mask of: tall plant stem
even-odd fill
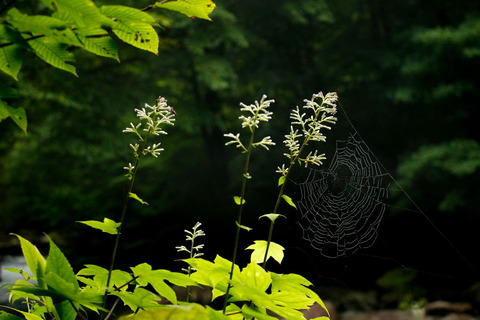
[[[234,269],[238,252],[241,228],[242,215],[243,211],[247,180],[249,179],[249,168],[251,153],[253,147],[253,143],[255,130],[252,128],[250,138],[246,152],[246,155],[242,179],[240,197],[239,210],[237,215],[236,224],[236,231],[232,261],[229,277],[230,282],[233,279]],[[223,308],[223,312],[225,315],[229,291],[230,293],[231,285],[229,281],[225,295],[224,303]]]

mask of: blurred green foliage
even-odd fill
[[[281,123],[268,128],[277,143],[282,141],[290,108],[317,90],[338,91],[341,104],[366,142],[393,175],[398,166],[399,182],[429,214],[464,212],[478,216],[478,197],[474,196],[478,174],[478,141],[480,137],[475,112],[479,102],[480,34],[479,1],[430,1],[386,2],[381,0],[361,1],[292,0],[284,1],[248,1],[218,0],[211,22],[185,18],[174,12],[154,13],[162,27],[158,56],[119,44],[121,64],[76,51],[79,79],[39,63],[24,66],[17,84],[0,74],[1,82],[15,86],[29,116],[29,132],[26,137],[10,123],[2,122],[0,128],[0,230],[5,235],[25,227],[40,232],[61,231],[73,239],[80,237],[82,245],[98,245],[102,241],[79,236],[84,227],[71,221],[117,217],[125,185],[122,168],[128,163],[128,139],[120,133],[133,117],[133,109],[154,101],[161,94],[177,112],[177,124],[164,142],[165,151],[158,162],[139,174],[143,182],[138,192],[151,206],[133,209],[130,225],[125,227],[127,248],[124,255],[139,256],[160,246],[174,255],[174,247],[164,241],[181,237],[181,230],[200,219],[210,235],[215,236],[209,225],[225,240],[210,244],[221,249],[228,241],[234,226],[221,224],[235,216],[230,200],[237,186],[239,158],[225,148],[223,135],[235,125],[239,100],[248,103],[266,94],[280,102],[272,110]],[[273,196],[268,193],[276,183],[274,172],[283,151],[266,156],[258,153],[252,173],[255,177],[249,197],[256,206],[254,217],[246,218],[245,224],[254,226],[258,215],[268,213],[273,205]],[[452,232],[462,233],[464,221],[450,217]],[[75,249],[80,262],[85,259],[80,249]],[[117,1],[128,6],[133,1]],[[398,207],[408,206],[399,200]]]

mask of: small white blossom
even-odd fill
[[[231,140],[225,143],[225,145],[229,145],[233,144],[238,148],[242,149],[243,151],[247,151],[247,149],[243,144],[240,139],[240,134],[238,133],[235,135],[231,133],[227,133],[229,134],[224,134],[224,136],[231,139]]]
[[[260,146],[266,149],[267,150],[269,150],[268,146],[271,145],[275,145],[275,142],[272,141],[270,136],[265,136],[261,141],[254,143],[253,144],[254,147],[259,146]]]
[[[282,175],[282,176],[286,176],[288,173],[288,168],[285,168],[285,164],[281,164],[283,165],[281,167],[277,167],[276,173],[278,173]]]

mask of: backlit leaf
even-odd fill
[[[267,248],[267,241],[261,240],[256,240],[253,244],[246,248],[248,250],[253,250],[251,257],[251,261],[257,263],[263,263],[265,260],[265,255]],[[270,245],[268,249],[268,253],[266,257],[266,261],[271,257],[279,263],[283,260],[284,254],[284,247],[274,242],[270,242]]]
[[[98,229],[106,233],[113,234],[118,234],[118,227],[122,224],[115,222],[115,221],[108,218],[104,218],[103,222],[91,220],[87,221],[77,221],[83,224],[87,225],[93,228]]]
[[[284,194],[283,196],[282,194],[282,197],[288,204],[296,209],[296,206],[293,201],[290,197]]]
[[[73,62],[74,58],[73,54],[67,51],[68,45],[55,41],[53,39],[45,37],[32,40],[28,42],[31,47],[34,51],[41,59],[55,67],[60,69],[71,73],[77,76],[75,67],[67,62]]]
[[[244,204],[246,201],[245,199],[239,196],[234,196],[233,198],[235,203],[238,205]]]
[[[27,133],[27,118],[25,110],[22,108],[15,108],[11,107],[6,103],[4,101],[0,100],[0,121],[9,117],[17,124],[17,126],[21,128],[24,133]]]
[[[129,193],[129,197],[134,199],[141,203],[142,204],[148,205],[148,203],[142,200],[139,196],[134,193]]]
[[[208,20],[213,20],[208,16],[216,7],[215,3],[211,0],[177,0],[175,1],[158,1],[155,5],[160,8],[163,8],[179,12],[188,16],[189,17],[196,17]]]
[[[155,21],[150,15],[137,9],[121,6],[103,6],[101,9],[103,14],[115,20],[111,30],[118,36],[118,38],[127,43],[143,50],[149,51],[155,54],[158,54],[159,39],[158,35],[152,25]]]
[[[19,38],[15,34],[15,32],[5,25],[0,23],[0,70],[6,73],[11,76],[16,80],[18,80],[17,76],[22,66],[23,60],[23,54],[25,50],[22,46],[17,43]]]

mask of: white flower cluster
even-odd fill
[[[290,152],[284,154],[292,163],[297,161],[307,167],[308,164],[321,165],[323,160],[325,160],[325,154],[318,154],[317,150],[309,152],[305,158],[300,157],[301,150],[311,141],[326,141],[326,138],[321,131],[323,129],[332,129],[328,124],[335,124],[338,119],[333,116],[336,112],[336,104],[338,97],[334,91],[325,95],[321,92],[314,94],[310,100],[304,100],[305,104],[303,107],[310,114],[308,117],[306,112],[302,113],[298,106],[291,111],[290,118],[292,119],[290,131],[285,137],[284,143]],[[278,167],[277,172],[283,175],[287,175],[287,170]],[[295,129],[294,126],[299,126],[299,129]],[[303,136],[303,142],[299,141]]]
[[[248,105],[240,102],[241,109],[239,110],[248,114],[246,115],[242,115],[238,118],[242,121],[242,128],[249,128],[250,132],[253,134],[256,128],[258,128],[260,121],[268,122],[270,120],[273,113],[266,109],[270,106],[270,104],[276,102],[272,99],[267,101],[267,96],[263,95],[259,103],[257,100],[254,104]],[[224,144],[227,145],[235,145],[237,148],[242,149],[243,152],[248,152],[248,148],[241,142],[239,133],[235,134],[231,133],[223,135],[231,140]],[[254,147],[260,146],[268,150],[269,150],[269,146],[275,145],[270,136],[266,136],[257,142],[253,142],[252,145]]]
[[[168,106],[167,99],[160,97],[156,100],[156,104],[153,106],[146,104],[144,108],[140,109],[135,109],[137,117],[142,121],[136,125],[130,122],[130,126],[123,130],[123,132],[136,134],[140,142],[146,143],[149,136],[153,135],[157,136],[168,133],[161,128],[165,125],[174,125],[176,114],[172,107]],[[154,143],[150,145],[140,147],[139,143],[129,144],[133,151],[135,158],[139,159],[140,153],[143,155],[150,154],[157,158],[164,149],[160,147],[161,143]],[[134,170],[130,164],[129,167],[124,168],[131,173]],[[140,130],[143,124],[143,130]]]

